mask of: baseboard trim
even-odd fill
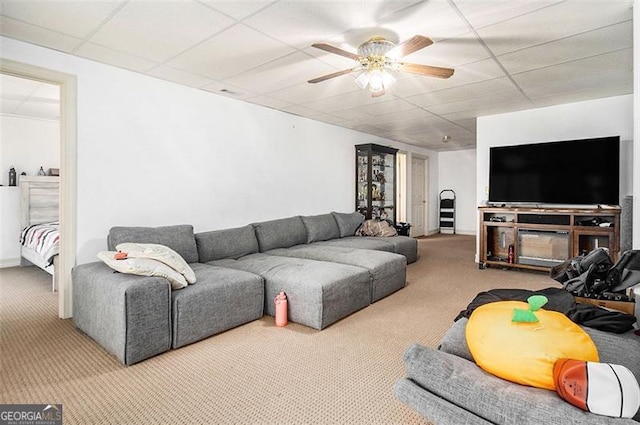
[[[20,266],[21,264],[20,258],[18,257],[19,258],[0,259],[0,268],[6,268]]]

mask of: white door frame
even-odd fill
[[[60,86],[60,183],[60,229],[61,233],[60,250],[57,273],[59,278],[58,287],[59,294],[58,313],[59,318],[67,318],[72,317],[72,297],[71,270],[76,260],[76,205],[77,193],[76,189],[77,173],[77,129],[76,125],[77,89],[76,76],[14,61],[0,58],[0,72],[22,78],[40,81]]]

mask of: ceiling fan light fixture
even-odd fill
[[[367,41],[359,46],[357,50],[358,55],[365,57],[372,56],[383,56],[389,51],[395,47],[393,43],[387,40],[382,37],[373,37]]]
[[[370,72],[366,70],[365,69],[355,80],[356,84],[362,89],[366,89],[368,87],[370,78]]]
[[[362,89],[367,89],[373,93],[378,93],[383,92],[393,85],[396,81],[395,77],[385,69],[376,68],[374,69],[364,70],[355,80],[356,84]]]

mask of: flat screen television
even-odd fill
[[[610,205],[619,205],[620,165],[620,136],[609,137],[494,147],[490,148],[489,181],[489,199],[491,203],[517,204]]]

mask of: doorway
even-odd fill
[[[71,270],[75,263],[76,251],[76,149],[77,145],[76,132],[76,80],[75,76],[6,59],[0,59],[0,73],[60,86],[60,167],[62,171],[60,177],[60,232],[61,236],[58,266],[58,287],[59,293],[58,314],[59,318],[68,318],[72,316]]]
[[[427,164],[425,159],[413,156],[411,162],[411,218],[412,222],[411,233],[413,237],[421,236],[425,235],[426,223],[427,200],[426,191],[426,180]]]

